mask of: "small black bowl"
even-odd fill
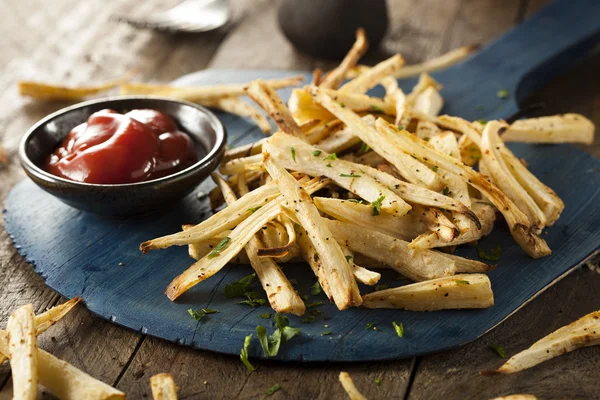
[[[46,117],[34,125],[24,136],[20,144],[19,153],[21,164],[27,174],[38,186],[70,206],[97,214],[120,217],[146,214],[174,204],[181,198],[195,189],[218,165],[223,156],[227,140],[226,130],[216,116],[204,107],[191,103],[164,98],[145,96],[122,96],[95,100],[77,104],[58,111]],[[77,182],[55,176],[43,170],[40,166],[74,127],[86,121],[91,114],[107,108],[120,112],[136,109],[154,109],[167,114],[174,119],[181,131],[188,133],[195,143],[199,161],[186,169],[165,177],[143,182],[127,184],[93,184]]]

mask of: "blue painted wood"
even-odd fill
[[[107,219],[71,208],[38,189],[31,181],[22,181],[10,192],[6,205],[5,217],[6,227],[19,251],[51,287],[67,297],[82,296],[91,311],[120,325],[185,345],[224,353],[239,354],[244,339],[260,323],[272,331],[273,321],[259,319],[258,314],[270,311],[268,306],[252,308],[223,297],[223,286],[253,272],[249,266],[228,266],[214,277],[196,286],[173,304],[162,294],[168,283],[192,263],[184,248],[172,248],[143,255],[138,250],[139,242],[179,230],[181,224],[197,222],[211,214],[206,200],[190,195],[170,210],[152,217],[126,220]],[[503,251],[498,268],[490,273],[496,304],[491,309],[424,312],[355,309],[339,312],[330,303],[320,307],[322,314],[311,324],[302,324],[300,318],[290,316],[291,324],[302,328],[302,334],[283,347],[276,359],[308,361],[357,361],[393,359],[429,353],[455,347],[475,339],[505,319],[535,295],[579,264],[600,247],[600,162],[572,146],[536,146],[520,144],[510,146],[516,154],[529,162],[531,170],[565,199],[566,208],[560,219],[545,235],[554,255],[538,260],[529,259],[512,240],[505,225],[501,223],[481,244],[485,248],[501,244]],[[446,112],[473,119],[506,116],[517,110],[515,94],[521,93],[518,83],[531,78],[530,88],[540,84],[550,73],[528,75],[528,71],[539,68],[554,55],[567,51],[581,56],[589,45],[590,36],[597,35],[599,22],[593,25],[591,16],[599,15],[600,2],[573,1],[573,7],[562,1],[551,6],[465,63],[435,75],[445,86]],[[223,82],[245,82],[251,79],[288,76],[291,71],[227,71],[209,70],[183,77],[176,82],[183,85]],[[227,127],[231,145],[240,145],[264,136],[251,123],[231,115],[220,113],[220,117]],[[298,291],[306,295],[315,280],[307,265],[291,265],[284,268],[287,275],[298,280]],[[188,308],[198,309],[208,307],[221,311],[198,322],[187,315]],[[391,325],[392,321],[404,322],[405,338],[398,338]],[[406,282],[395,281],[395,274],[384,272],[382,282],[397,286]],[[509,99],[498,99],[495,92],[503,87],[512,92]],[[250,356],[261,356],[260,347],[255,337]],[[474,257],[473,248],[461,248],[459,254]],[[366,331],[365,324],[375,321],[379,331]],[[206,182],[197,190],[207,192],[213,184]],[[400,84],[408,89],[415,81],[408,80]],[[333,333],[328,336],[320,335],[325,329]],[[321,294],[310,300],[326,300]],[[373,290],[362,286],[363,293]],[[284,98],[290,91],[282,91]]]

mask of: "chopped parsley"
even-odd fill
[[[301,320],[302,323],[310,323],[314,321],[316,317],[316,316],[311,315],[306,317]]]
[[[258,293],[256,292],[246,292],[245,295],[246,299],[239,302],[237,303],[252,306],[250,307],[255,307],[266,304],[266,300],[262,298],[260,298]]]
[[[312,155],[316,157],[320,155],[323,152],[320,150],[316,150],[312,152]]]
[[[377,291],[384,290],[389,288],[389,285],[387,284],[377,284],[379,285],[375,285],[375,291]]]
[[[269,388],[264,394],[268,396],[272,395],[280,389],[280,386],[277,382],[276,384]]]
[[[353,258],[353,256],[348,255],[346,256],[345,257],[345,258],[347,262],[351,262],[351,261]]]
[[[346,105],[342,102],[339,103],[342,108],[346,107],[344,106]]]
[[[257,315],[259,316],[257,317],[264,319],[270,319],[271,317],[271,313],[262,313]]]
[[[360,152],[365,153],[369,151],[370,150],[370,146],[364,142],[363,141],[361,147]]]
[[[290,147],[291,154],[294,162],[296,162],[296,151],[294,147]]]
[[[338,158],[336,153],[333,153],[328,156],[322,159],[325,160],[337,160]]]
[[[217,310],[207,309],[208,308],[204,308],[199,311],[195,311],[191,309],[188,309],[188,313],[189,313],[191,317],[198,321],[202,320],[202,318],[209,314],[219,313],[218,312]]]
[[[443,188],[443,192],[442,192],[444,196],[448,196],[450,192],[449,188],[447,186]]]
[[[332,167],[332,165],[333,164],[329,163],[325,166],[328,167]]]
[[[370,107],[373,112],[383,113],[385,111],[380,107],[375,105],[371,105],[371,107]]]
[[[372,330],[375,326],[376,323],[374,322],[370,322],[366,324],[366,330]]]
[[[323,305],[323,301],[321,301],[319,300],[305,305],[307,309],[308,308],[317,307]]]
[[[240,354],[240,358],[242,362],[250,372],[254,372],[255,368],[249,361],[248,356],[248,349],[250,345],[250,342],[252,338],[252,334],[245,337],[243,348]]]
[[[486,125],[487,124],[487,120],[483,119],[478,119],[480,120],[475,121],[483,125]]]
[[[402,322],[399,323],[399,324],[394,321],[393,320],[392,324],[398,336],[399,337],[403,337],[404,333],[404,327]]]
[[[224,250],[228,245],[231,240],[229,237],[225,237],[217,244],[207,256],[209,259],[212,258],[219,256],[222,250]]]
[[[348,199],[347,201],[360,204],[367,204],[369,203],[365,203],[364,200],[360,199]]]
[[[380,215],[380,214],[382,203],[385,198],[385,196],[381,196],[376,200],[371,203],[372,209],[373,207],[373,211],[372,215],[374,216],[376,216]]]
[[[321,336],[323,336],[331,335],[332,332],[328,330],[323,332],[322,331]]]
[[[258,206],[252,207],[247,209],[247,211],[253,213],[255,212],[263,206],[258,205],[260,206]]]
[[[357,174],[356,174],[353,172],[349,174],[340,174],[340,177],[357,178],[359,178],[362,176]]]
[[[501,99],[505,99],[508,98],[509,94],[509,91],[506,89],[502,89],[497,92],[497,97]]]
[[[245,297],[246,293],[250,291],[252,283],[257,274],[252,274],[243,278],[238,281],[225,286],[224,291],[225,297],[228,298]]]
[[[276,330],[269,336],[267,336],[266,328],[260,325],[255,328],[265,357],[277,356],[280,346],[288,341],[300,333],[300,329],[290,327],[288,318],[279,314],[275,314]]]
[[[455,280],[456,284],[459,285],[470,285],[470,282],[466,280]]]
[[[439,168],[438,166],[434,165],[435,166],[431,166],[431,169],[435,172],[437,172]]]
[[[498,354],[500,357],[505,358],[507,357],[506,352],[503,347],[502,347],[498,345],[490,345],[489,348]]]
[[[404,127],[403,125],[397,125],[398,130],[401,131],[405,128]]]
[[[476,247],[479,258],[490,261],[498,261],[501,253],[501,245],[497,245],[495,248],[488,250],[490,251],[485,251],[481,246],[477,245]]]
[[[381,378],[379,377],[375,378],[374,381],[375,385],[379,386],[381,383]]]
[[[310,291],[313,296],[315,296],[323,292],[320,284],[318,281],[313,285],[311,286]]]

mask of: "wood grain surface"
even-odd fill
[[[500,365],[503,361],[487,347],[491,344],[503,345],[510,356],[551,331],[597,308],[600,289],[600,276],[583,267],[535,299],[493,332],[460,349],[416,359],[381,363],[345,364],[289,364],[261,362],[256,372],[249,375],[237,358],[188,349],[129,331],[99,319],[81,307],[40,337],[40,346],[100,379],[126,392],[131,399],[150,397],[148,378],[157,372],[171,372],[181,388],[180,399],[257,399],[276,382],[283,388],[270,398],[329,399],[346,398],[336,378],[341,369],[349,371],[359,389],[369,398],[461,399],[470,398],[484,399],[511,393],[533,393],[544,399],[581,398],[598,398],[598,348],[582,349],[519,374],[492,378],[479,377],[478,371]],[[24,131],[36,120],[66,104],[36,103],[18,96],[15,85],[18,79],[32,79],[52,82],[79,83],[114,78],[133,68],[139,71],[139,80],[163,82],[203,68],[257,68],[308,69],[332,64],[299,54],[286,42],[276,26],[276,0],[231,0],[235,21],[225,29],[202,35],[170,35],[134,30],[108,21],[113,13],[147,13],[167,7],[176,0],[153,2],[88,0],[84,2],[72,0],[4,0],[0,37],[0,144],[9,152],[10,164],[0,172],[0,201],[2,205],[10,188],[24,177],[15,155],[18,142]],[[374,62],[392,52],[401,51],[409,62],[418,62],[463,44],[484,43],[504,32],[545,4],[544,0],[446,0],[394,0],[389,2],[391,25],[381,51],[367,61]],[[0,319],[5,324],[11,312],[19,305],[31,303],[38,312],[65,300],[48,288],[16,252],[0,221]],[[600,82],[597,78],[600,57],[595,56],[558,78],[530,100],[547,102],[547,112],[581,112],[600,124]],[[9,366],[0,366],[0,399],[13,397]],[[585,150],[600,158],[600,147],[597,143]],[[381,378],[381,385],[375,385],[374,378]]]

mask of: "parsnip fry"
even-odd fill
[[[502,135],[502,139],[506,142],[554,143],[581,143],[591,145],[594,139],[594,124],[587,118],[579,114],[563,114],[558,115],[519,120],[515,121]]]
[[[121,94],[149,94],[196,102],[218,98],[225,97],[245,95],[245,89],[249,83],[240,83],[238,84],[221,84],[205,86],[192,87],[158,86],[156,91],[152,91],[152,85],[135,84],[131,85],[121,85]],[[278,89],[298,85],[304,80],[304,76],[300,75],[290,77],[265,80],[264,82],[272,89]]]
[[[341,106],[319,88],[315,87],[310,87],[309,89],[315,101],[331,112],[353,130],[353,133],[357,136],[365,143],[397,168],[402,176],[409,182],[422,185],[433,190],[441,190],[443,186],[440,177],[433,171],[401,150],[395,143],[393,136],[380,134],[366,123],[356,114],[352,111]]]
[[[392,116],[396,116],[396,109],[395,105],[389,103],[379,98],[369,96],[365,94],[357,94],[350,92],[344,92],[340,90],[320,89],[344,108],[348,108],[356,112],[364,112],[383,113]]]
[[[394,75],[398,79],[402,79],[419,75],[422,73],[429,73],[444,69],[463,60],[478,48],[478,46],[468,45],[453,50],[442,55],[419,64],[405,66],[397,70]]]
[[[350,399],[351,400],[367,400],[367,398],[361,394],[355,386],[350,376],[347,372],[341,372],[339,376],[339,380]]]
[[[154,375],[150,378],[150,383],[152,394],[154,400],[177,400],[177,388],[174,380],[172,375],[167,373],[162,373]]]
[[[509,374],[521,371],[530,368],[543,362],[577,349],[596,345],[600,345],[600,311],[594,311],[546,336],[535,343],[529,348],[519,353],[512,357],[496,371],[483,371],[481,375],[505,374]]]
[[[381,209],[393,214],[404,215],[411,207],[391,190],[376,181],[370,176],[363,173],[358,165],[338,158],[333,154],[329,154],[296,138],[277,132],[268,141],[272,148],[271,154],[274,159],[285,168],[292,169],[313,176],[326,176],[333,180],[336,184],[348,190],[370,202],[376,202],[380,199]]]
[[[36,330],[35,318],[32,305],[28,304],[17,309],[8,319],[7,328],[9,339],[10,360],[13,384],[13,399],[35,400],[37,395],[38,371],[38,354]]]
[[[354,257],[354,253],[348,248],[342,245],[340,247],[346,259],[347,259],[353,270],[353,274],[356,280],[364,284],[372,286],[376,284],[381,278],[381,274],[369,270],[365,268],[358,265],[357,264]]]
[[[291,135],[298,137],[303,137],[304,134],[283,102],[276,92],[263,81],[259,79],[250,83],[246,89],[246,94],[260,106],[274,121],[281,130]]]
[[[482,308],[487,308],[494,305],[494,299],[489,278],[483,274],[463,274],[450,277],[445,277],[370,293],[363,296],[363,306],[369,308],[395,308],[416,311],[431,311],[447,309]]]
[[[409,104],[414,107],[416,101],[419,96],[424,93],[427,89],[432,88],[436,91],[442,89],[442,86],[436,81],[427,73],[420,73],[419,79],[417,83],[413,88],[411,92],[406,97]]]
[[[64,361],[57,358],[43,350],[38,349],[37,353],[38,361],[38,377],[39,383],[57,397],[64,400],[89,400],[104,399],[109,400],[125,399],[124,393],[94,378]],[[9,355],[9,336],[7,331],[0,330],[0,354]]]
[[[343,92],[360,94],[365,93],[379,83],[387,76],[393,74],[404,65],[404,60],[400,54],[397,54],[381,62],[358,76],[349,82],[343,85],[340,89]]]
[[[341,249],[332,239],[331,233],[327,227],[322,221],[318,211],[314,205],[310,196],[285,169],[280,166],[271,158],[270,153],[274,150],[270,142],[263,146],[263,155],[265,167],[275,182],[279,187],[287,202],[288,208],[299,216],[299,221],[308,233],[311,240],[319,255],[324,278],[328,282],[333,300],[338,308],[342,310],[352,306],[357,306],[361,304],[361,298],[350,267],[346,261]]]
[[[525,394],[513,394],[515,395],[511,395],[499,397],[492,399],[493,400],[537,400],[537,397],[533,395]]]
[[[324,88],[337,89],[345,78],[348,71],[356,65],[358,61],[368,49],[368,43],[364,29],[360,28],[356,32],[356,40],[352,47],[338,67],[331,71],[319,85]]]
[[[395,133],[404,150],[421,160],[459,175],[489,199],[504,216],[510,228],[512,236],[526,253],[535,259],[551,253],[545,241],[536,235],[532,230],[526,217],[506,195],[482,175],[458,160],[436,151],[427,143],[406,131],[399,131],[380,118],[376,123],[377,129],[386,131],[390,133]]]
[[[246,117],[254,121],[257,125],[265,134],[269,134],[271,130],[271,126],[265,116],[260,113],[256,108],[240,99],[239,97],[231,96],[215,99],[200,101],[199,103],[207,107],[213,108],[234,114],[242,117]]]
[[[436,252],[429,250],[411,250],[406,242],[373,230],[361,228],[354,224],[345,222],[330,220],[325,220],[336,241],[356,252],[387,265],[399,273],[414,281],[422,281],[440,277],[453,275],[456,269],[453,261]]]
[[[27,96],[35,99],[46,100],[68,101],[79,100],[83,98],[101,93],[112,89],[126,82],[131,78],[131,74],[127,74],[119,79],[107,82],[94,86],[87,86],[71,87],[45,84],[28,81],[19,81],[18,86],[19,92],[21,96]]]
[[[444,103],[443,99],[438,90],[432,87],[429,87],[420,94],[415,98],[413,106],[414,110],[423,113],[432,117],[438,116],[443,107]]]

